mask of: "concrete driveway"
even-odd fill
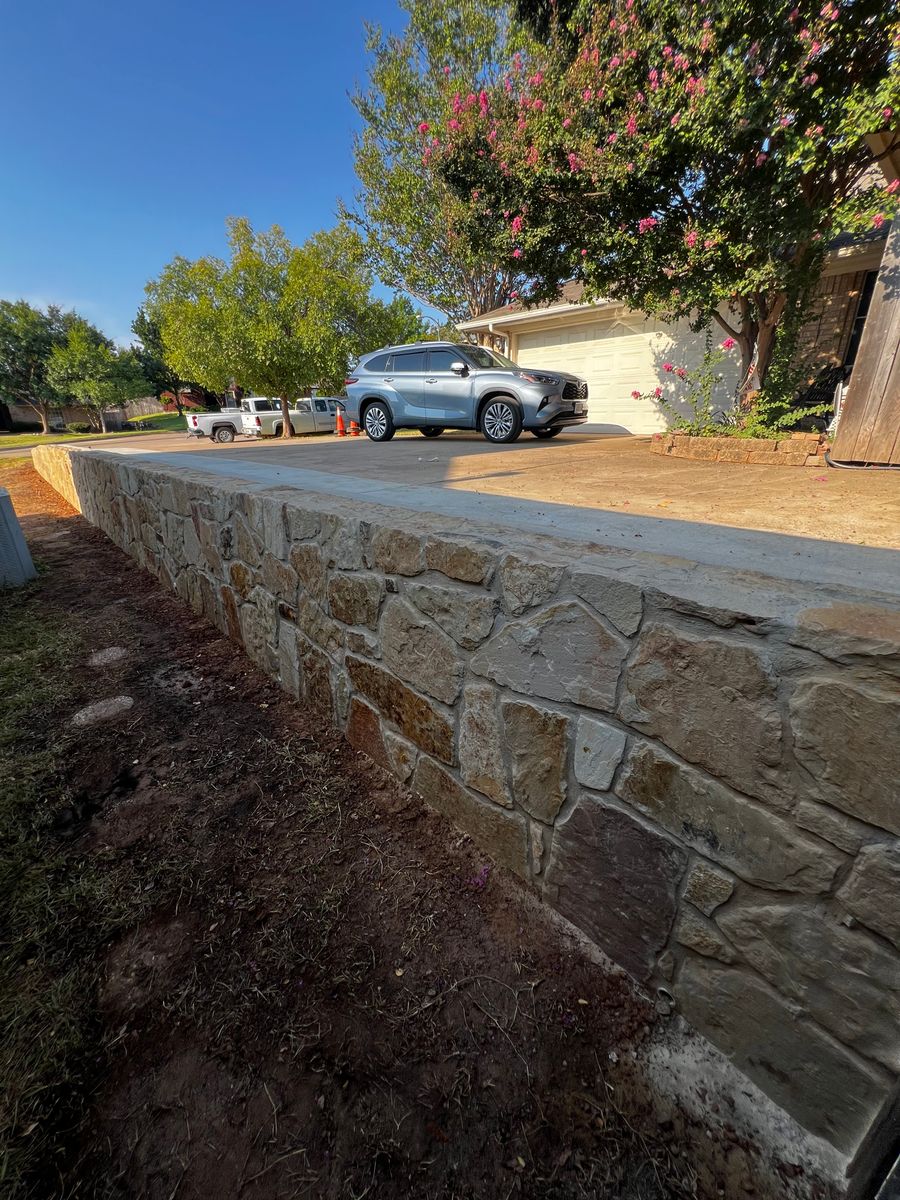
[[[374,444],[364,437],[339,439],[329,436],[244,442],[223,446],[177,434],[152,435],[94,446],[121,454],[211,455],[218,472],[229,462],[298,469],[416,487],[447,489],[625,514],[780,533],[841,543],[900,549],[900,473],[695,462],[650,455],[647,438],[568,433],[546,443],[526,435],[510,447],[497,447],[470,433],[448,433],[435,440],[414,434],[401,436],[386,444]]]

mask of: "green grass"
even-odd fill
[[[120,432],[75,434],[65,432],[46,435],[33,433],[9,434],[0,434],[0,449],[15,448],[25,449],[39,445],[86,440],[99,440],[135,436],[147,433],[180,431],[186,428],[184,418],[175,413],[162,413],[147,417],[133,419],[127,423],[135,427]],[[152,428],[142,429],[137,426],[141,423],[152,424]]]
[[[137,417],[129,419],[128,424],[138,429],[147,426],[150,432],[180,432],[186,429],[185,419],[176,412],[172,413],[165,412],[143,417]]]
[[[70,670],[84,651],[69,623],[41,612],[39,583],[26,589],[0,595],[0,910],[4,914],[0,935],[0,1194],[16,1197],[57,1195],[60,1175],[98,1065],[95,1001],[99,956],[103,944],[126,917],[116,874],[98,873],[86,857],[70,850],[54,829],[60,814],[72,801],[64,782],[63,767],[74,737],[64,721],[73,698]]]

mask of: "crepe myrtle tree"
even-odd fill
[[[228,220],[229,260],[206,256],[193,262],[178,256],[146,288],[145,314],[158,326],[164,360],[175,373],[217,393],[235,385],[281,399],[283,438],[294,434],[289,415],[289,402],[315,386],[341,384],[351,357],[368,349],[368,338],[388,331],[415,336],[422,323],[407,300],[375,301],[369,296],[372,281],[360,238],[345,225],[314,235],[301,246],[294,246],[278,226],[257,233],[244,217]]]
[[[563,280],[583,280],[586,298],[609,297],[668,321],[687,317],[698,330],[714,322],[741,359],[739,397],[744,407],[767,382],[779,333],[794,330],[822,269],[828,244],[836,235],[879,230],[897,209],[897,182],[886,185],[876,160],[900,146],[895,117],[900,107],[900,35],[895,8],[878,0],[790,0],[625,0],[602,4],[519,0],[518,13],[544,41],[538,52],[514,56],[502,83],[487,90],[461,89],[448,106],[439,129],[422,136],[423,157],[438,177],[471,202],[465,234],[475,246],[504,252],[530,278],[529,299],[553,297]],[[866,136],[879,134],[880,153],[872,150]]]

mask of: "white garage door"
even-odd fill
[[[589,386],[589,424],[610,427],[610,431],[649,434],[666,428],[666,422],[658,407],[651,401],[635,400],[630,393],[651,391],[660,380],[660,342],[665,340],[650,325],[644,333],[614,320],[607,320],[520,334],[516,356],[518,363],[524,366],[570,371],[586,379]]]

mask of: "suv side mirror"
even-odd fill
[[[466,374],[468,369],[466,364],[460,360],[452,362],[450,367],[451,371],[459,375],[463,375]]]

